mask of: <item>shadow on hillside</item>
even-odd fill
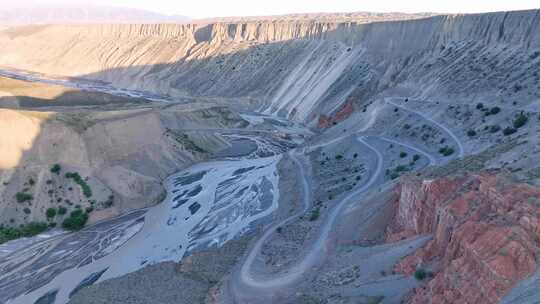
[[[40,110],[40,108],[55,107],[76,107],[99,106],[108,106],[134,104],[140,104],[150,102],[147,99],[141,98],[117,96],[110,94],[98,92],[93,92],[73,89],[50,98],[43,98],[32,96],[23,95],[7,96],[0,96],[0,108],[13,109],[29,109]],[[0,85],[0,91],[2,91],[2,87]]]

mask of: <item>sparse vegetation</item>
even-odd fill
[[[439,153],[446,157],[452,155],[455,151],[452,147],[446,146],[444,147],[440,149],[439,148]]]
[[[46,217],[49,219],[51,219],[55,217],[57,213],[57,209],[55,208],[48,208],[46,211]]]
[[[518,129],[524,126],[528,121],[528,117],[522,113],[521,113],[514,119],[513,124],[514,128],[517,129]]]
[[[320,208],[317,207],[317,208],[312,211],[309,218],[309,221],[316,221],[320,216]]]
[[[33,196],[30,194],[22,192],[17,192],[15,196],[16,200],[18,203],[22,203],[33,200]]]
[[[421,281],[425,279],[427,276],[427,274],[425,270],[421,269],[417,269],[414,274],[414,276],[417,280]]]
[[[518,131],[514,128],[510,127],[506,127],[503,131],[503,134],[507,136],[513,134],[517,132]]]
[[[87,197],[91,197],[92,195],[92,191],[90,187],[82,177],[76,172],[69,172],[65,174],[65,177],[69,179],[73,179],[81,188],[84,196]]]
[[[491,133],[495,133],[499,131],[500,131],[501,127],[497,125],[493,125],[489,127],[489,132]]]
[[[17,239],[23,237],[29,237],[34,236],[47,230],[47,223],[32,222],[22,226],[18,228],[0,226],[0,244],[4,243],[11,240]]]
[[[52,172],[50,173],[54,173],[58,175],[59,175],[61,170],[61,166],[58,164],[56,164],[52,166],[50,170]]]
[[[398,165],[395,169],[395,171],[400,172],[404,172],[410,170],[406,167],[408,166],[401,165]]]
[[[58,209],[58,214],[61,215],[65,215],[67,212],[67,208],[66,208],[62,206],[61,205]]]
[[[495,115],[499,113],[501,109],[499,107],[495,106],[496,107],[491,108],[489,112],[490,115]]]
[[[399,165],[394,168],[395,169],[389,170],[387,170],[386,173],[392,180],[398,178],[402,172],[406,172],[410,170],[409,167],[408,167],[404,165]]]

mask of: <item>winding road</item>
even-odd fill
[[[306,177],[304,169],[300,162],[291,152],[291,156],[300,169],[303,181],[304,201],[304,209],[290,217],[267,228],[264,234],[256,243],[248,254],[240,270],[237,281],[244,286],[257,289],[274,289],[287,286],[301,278],[303,274],[315,265],[327,252],[325,245],[331,230],[337,218],[341,213],[343,208],[354,198],[369,189],[377,179],[382,171],[383,161],[383,156],[377,149],[365,141],[361,136],[356,139],[376,154],[377,160],[377,165],[375,170],[366,184],[357,190],[350,193],[336,206],[332,210],[321,229],[318,239],[314,243],[306,256],[300,262],[285,273],[274,277],[257,277],[253,275],[252,267],[257,255],[259,255],[264,244],[276,229],[276,228],[290,223],[308,210],[310,205],[310,199],[309,184]]]
[[[312,150],[315,148],[336,142],[348,136],[343,136],[327,142],[303,148],[303,153],[291,151],[290,156],[296,164],[302,177],[304,208],[290,217],[269,226],[248,253],[239,271],[235,276],[234,283],[242,287],[237,289],[245,292],[246,288],[250,288],[255,293],[263,291],[268,294],[276,292],[279,288],[288,287],[293,283],[301,279],[304,274],[317,264],[324,256],[328,251],[325,245],[331,230],[334,225],[337,218],[342,213],[343,209],[352,199],[369,190],[379,176],[383,168],[383,156],[379,150],[367,142],[364,137],[357,137],[358,140],[375,154],[377,159],[377,165],[375,170],[366,184],[360,188],[348,194],[338,205],[334,207],[323,225],[316,241],[312,244],[308,254],[303,257],[301,261],[284,273],[272,276],[268,275],[254,275],[255,270],[254,264],[266,241],[271,237],[273,232],[279,227],[289,224],[308,211],[311,205],[311,197],[309,184],[304,167],[298,159],[297,154],[304,154],[306,150]],[[380,136],[375,136],[379,139],[385,141],[406,147],[422,155],[428,159],[428,165],[440,163],[437,159],[427,152],[408,144],[384,137]],[[416,113],[445,130],[455,139],[460,148],[461,144],[452,132],[445,127],[418,113]],[[464,152],[460,149],[460,156]]]
[[[464,156],[464,149],[462,144],[458,137],[448,128],[445,126],[437,122],[421,113],[420,112],[409,109],[402,105],[400,105],[392,101],[392,99],[398,99],[402,100],[406,97],[389,97],[384,99],[386,103],[387,103],[405,110],[420,116],[424,119],[444,130],[455,141],[458,147],[458,157],[460,158]]]
[[[427,158],[428,158],[430,164],[437,164],[439,163],[435,157],[434,157],[430,154],[420,149],[408,144],[391,139],[386,137],[380,136],[378,138],[382,139],[382,140],[403,146],[423,155]]]
[[[357,137],[358,140],[375,154],[377,159],[377,165],[367,184],[345,196],[338,205],[334,207],[322,226],[318,237],[302,260],[286,272],[273,276],[261,274],[255,275],[254,264],[265,243],[272,235],[277,228],[289,224],[308,211],[311,205],[311,198],[310,189],[304,166],[297,157],[297,155],[337,142],[351,135],[344,135],[325,142],[303,148],[303,153],[293,151],[289,154],[297,166],[302,177],[303,190],[303,204],[304,208],[293,215],[268,227],[248,253],[235,279],[235,283],[243,287],[238,289],[252,288],[254,292],[264,291],[270,294],[281,288],[286,287],[301,279],[303,275],[320,261],[328,251],[325,245],[331,230],[343,209],[352,199],[369,190],[380,174],[383,169],[383,157],[381,152],[367,142],[364,137]],[[443,130],[455,141],[458,148],[458,157],[463,157],[464,149],[459,139],[450,129],[419,112],[409,109],[392,101],[393,98],[385,98],[385,102],[417,115]],[[381,140],[406,147],[422,155],[428,159],[429,165],[441,163],[433,155],[412,145],[381,136],[375,136]],[[374,118],[369,121],[373,124]]]

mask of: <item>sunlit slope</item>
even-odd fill
[[[256,21],[198,24],[51,26],[38,26],[9,29],[0,33],[0,65],[65,76],[79,76],[111,82],[120,87],[141,89],[178,96],[201,96],[227,100],[296,119],[316,123],[320,114],[329,115],[338,111],[349,100],[359,109],[376,96],[391,90],[424,97],[457,98],[472,100],[499,98],[538,98],[540,36],[536,34],[540,26],[538,10],[513,12],[467,15],[438,16],[414,20],[357,24],[353,22],[309,21]]]

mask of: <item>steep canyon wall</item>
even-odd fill
[[[517,12],[438,16],[414,20],[359,24],[352,22],[284,21],[261,21],[196,24],[37,26],[8,29],[0,32],[0,65],[57,75],[82,77],[110,82],[119,87],[148,90],[173,96],[209,97],[248,104],[257,109],[273,112],[299,120],[315,122],[319,114],[332,115],[352,94],[355,104],[361,104],[387,89],[404,88],[407,93],[428,96],[438,95],[465,98],[485,94],[492,96],[520,94],[519,86],[538,86],[537,70],[540,60],[540,20],[539,10]]]

